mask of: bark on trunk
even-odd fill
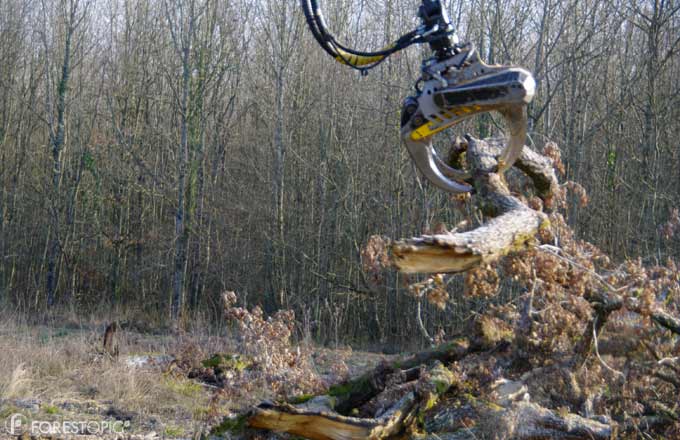
[[[501,151],[501,141],[495,139],[479,140],[468,136],[466,157],[472,173],[478,206],[484,214],[494,218],[476,229],[462,233],[427,235],[397,242],[392,247],[393,262],[400,271],[407,273],[452,273],[465,271],[484,263],[490,262],[511,252],[522,250],[529,245],[540,228],[549,225],[546,214],[531,209],[511,194],[503,177],[496,172],[498,166],[497,157]],[[550,160],[526,147],[514,166],[526,173],[533,182],[538,194],[548,206],[558,185]]]

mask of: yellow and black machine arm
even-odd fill
[[[435,186],[453,193],[469,192],[473,189],[466,181],[470,176],[465,171],[451,167],[439,158],[433,145],[433,135],[476,115],[493,111],[499,112],[504,118],[509,132],[506,147],[499,158],[499,172],[503,172],[512,166],[521,153],[526,138],[527,128],[526,106],[531,102],[535,91],[535,82],[531,73],[524,68],[502,65],[489,65],[483,62],[471,43],[461,45],[441,0],[423,0],[417,12],[421,23],[418,28],[406,34],[390,45],[376,51],[358,51],[344,46],[335,39],[329,30],[316,0],[301,0],[307,23],[315,39],[324,50],[339,62],[365,73],[379,64],[391,55],[414,44],[429,44],[433,54],[422,62],[421,77],[416,84],[414,96],[406,97],[402,109],[401,134],[409,153],[420,172]]]

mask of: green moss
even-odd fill
[[[444,394],[451,386],[455,382],[456,376],[440,362],[437,362],[430,372],[431,380],[435,387],[435,391],[437,396]]]
[[[483,408],[489,409],[493,411],[501,411],[505,409],[503,407],[493,402],[478,398],[470,393],[465,393],[463,396],[464,399],[469,402],[472,407],[476,409]]]
[[[438,400],[438,395],[431,394],[426,402],[424,406],[424,411],[427,411],[433,408],[436,404]]]
[[[312,394],[301,394],[303,395],[296,396],[290,399],[289,398],[289,403],[294,404],[300,404],[308,402],[310,400],[316,396]]]
[[[546,217],[542,222],[539,227],[539,230],[542,230],[547,229],[551,227],[551,223],[549,219]]]
[[[441,395],[446,392],[449,388],[450,387],[450,383],[445,381],[434,381],[435,386],[437,395]]]
[[[215,354],[211,357],[203,361],[202,365],[207,368],[212,368],[226,370],[242,371],[252,366],[252,360],[240,355],[224,354]]]
[[[217,354],[215,354],[210,358],[202,361],[202,365],[206,368],[215,368],[219,366],[222,360],[222,356]]]
[[[58,407],[51,405],[43,405],[41,409],[47,414],[53,415],[61,413]]]
[[[327,394],[330,396],[339,398],[348,396],[355,393],[360,393],[371,388],[370,382],[368,376],[364,376],[356,380],[332,386],[330,388]]]
[[[184,428],[183,428],[179,426],[169,426],[165,428],[164,432],[165,436],[170,437],[180,437],[184,435],[185,433]]]
[[[416,426],[421,429],[424,427],[425,423],[425,411],[419,411],[416,417]]]
[[[198,383],[194,382],[190,380],[182,380],[184,379],[177,380],[170,378],[166,378],[165,383],[166,387],[172,391],[178,394],[188,397],[195,397],[199,395],[203,392],[203,387]]]
[[[242,415],[237,417],[228,417],[223,420],[220,424],[212,428],[209,435],[218,436],[222,436],[227,433],[232,434],[238,434],[242,433],[245,429],[247,425],[247,415]]]

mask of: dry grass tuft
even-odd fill
[[[0,397],[7,399],[20,396],[28,386],[30,383],[28,379],[28,372],[23,363],[19,363],[13,370],[10,376],[0,380]]]

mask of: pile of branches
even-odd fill
[[[680,318],[680,272],[674,260],[646,266],[639,260],[615,264],[593,244],[577,239],[559,210],[565,206],[568,191],[576,192],[582,203],[588,202],[584,190],[574,183],[559,184],[556,176],[562,168],[557,147],[550,143],[541,154],[526,149],[516,166],[525,174],[506,180],[496,174],[495,153],[500,151],[499,141],[469,139],[454,146],[451,162],[466,160],[472,172],[477,202],[466,209],[487,220],[475,229],[458,228],[382,246],[371,246],[391,248],[392,263],[404,272],[430,272],[433,276],[413,286],[413,292],[444,308],[450,296],[446,289],[446,276],[436,272],[465,272],[465,295],[494,297],[509,281],[522,292],[513,302],[491,306],[476,317],[466,332],[448,343],[396,363],[382,365],[374,371],[332,387],[317,396],[263,403],[238,419],[225,422],[245,435],[255,435],[262,429],[322,440],[333,439],[421,438],[430,439],[545,439],[680,438]],[[386,260],[379,252],[368,252],[381,262]]]

